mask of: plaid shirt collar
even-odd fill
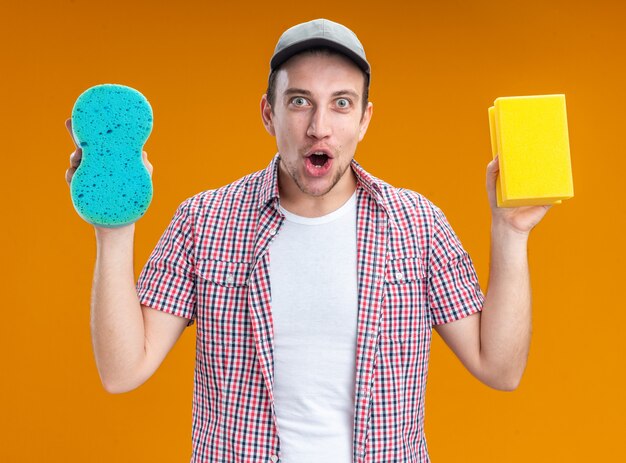
[[[356,160],[352,159],[351,163],[351,167],[357,178],[357,187],[361,187],[374,198],[377,203],[386,213],[391,223],[395,225],[392,214],[390,212],[390,205],[388,199],[384,193],[381,180],[373,176],[364,170]],[[263,173],[260,180],[261,184],[258,207],[261,208],[273,200],[278,200],[279,196],[278,175],[278,168],[281,156],[277,153]]]

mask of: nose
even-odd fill
[[[321,139],[325,138],[331,135],[332,131],[329,115],[325,109],[321,107],[318,107],[311,113],[311,117],[307,131],[307,135],[314,138]]]

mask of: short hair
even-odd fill
[[[271,71],[268,81],[268,85],[266,93],[267,95],[267,99],[273,113],[273,109],[275,101],[275,83],[277,74],[288,60],[287,61]],[[347,57],[343,54],[329,47],[320,46],[306,49],[294,55],[295,56],[303,54],[320,54],[328,56],[337,55]],[[363,75],[364,79],[364,85],[362,99],[362,114],[364,114],[367,106],[369,94],[369,75],[359,67]]]

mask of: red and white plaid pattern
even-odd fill
[[[273,337],[268,248],[284,220],[278,208],[277,155],[266,169],[247,176],[227,186],[198,194],[182,202],[142,271],[137,284],[139,299],[144,305],[190,319],[189,326],[197,320],[197,342],[193,414],[193,462],[274,462],[280,455],[280,444],[273,403]],[[429,462],[424,432],[424,397],[433,324],[449,323],[481,310],[484,299],[471,262],[441,211],[418,193],[393,187],[365,172],[355,160],[351,166],[358,179],[357,201],[358,315],[353,463]]]

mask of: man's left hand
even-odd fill
[[[487,165],[486,184],[492,216],[493,224],[499,226],[504,226],[518,233],[526,235],[539,223],[552,205],[528,206],[511,208],[497,207],[496,190],[496,182],[499,172],[499,160],[497,156]]]

